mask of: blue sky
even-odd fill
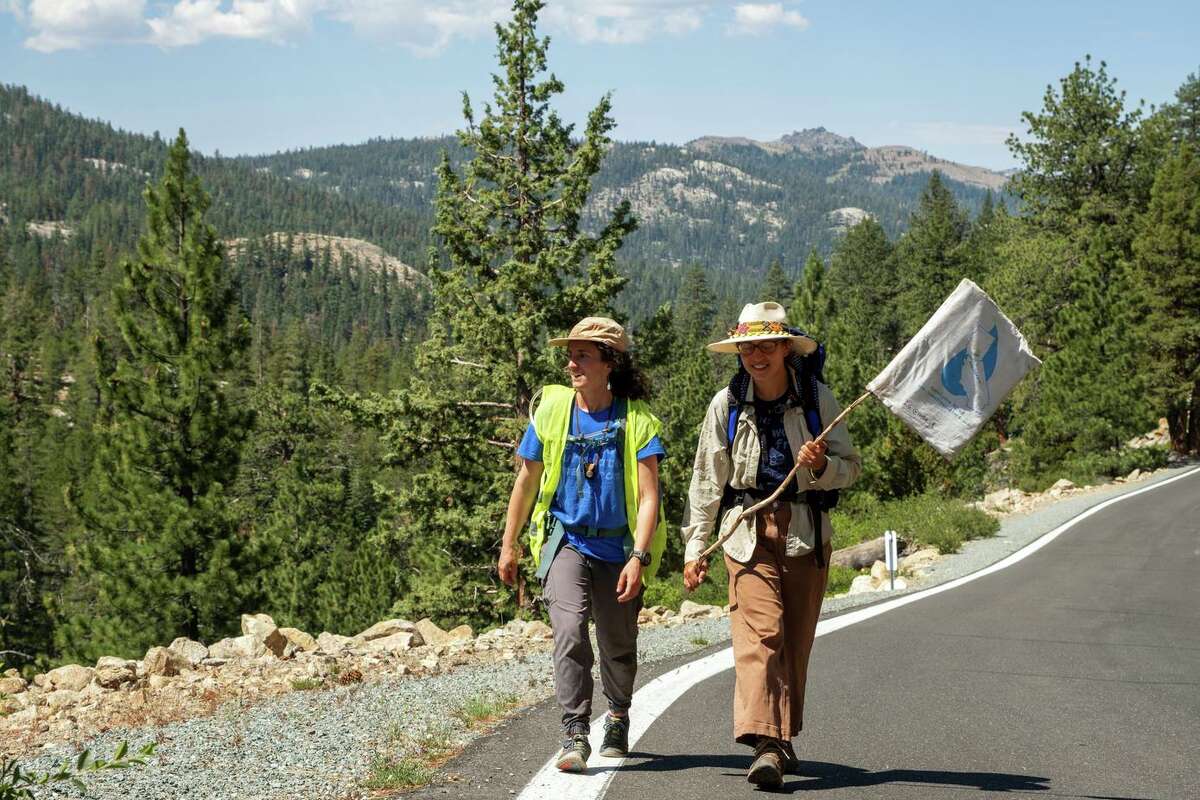
[[[822,126],[870,145],[909,144],[951,160],[997,168],[1013,166],[1003,137],[1021,129],[1020,112],[1040,108],[1043,92],[1088,53],[1104,61],[1132,100],[1167,101],[1187,75],[1200,69],[1200,3],[1025,2],[727,2],[678,0],[552,0],[543,14],[543,31],[552,36],[551,66],[568,88],[557,104],[565,117],[579,122],[602,93],[613,91],[618,138],[682,142],[706,134],[772,139],[795,129]],[[19,84],[74,111],[141,132],[187,129],[194,145],[206,152],[259,153],[306,146],[356,142],[379,136],[428,136],[451,132],[461,123],[459,91],[467,89],[478,106],[486,94],[495,59],[491,21],[504,17],[507,3],[497,0],[0,0],[0,82]]]

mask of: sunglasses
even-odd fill
[[[749,356],[757,349],[763,353],[768,355],[774,352],[783,342],[777,339],[768,339],[760,341],[737,343],[737,349],[739,354]]]

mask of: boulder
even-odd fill
[[[94,674],[93,669],[76,665],[67,665],[50,671],[45,674],[46,684],[50,690],[68,690],[77,692],[83,689],[92,681]]]
[[[463,624],[456,627],[447,632],[452,641],[470,641],[474,636],[474,632],[470,625]]]
[[[106,689],[115,689],[124,684],[131,683],[137,679],[136,661],[122,659],[110,656],[106,656],[99,659],[95,668],[94,675],[95,684]]]
[[[147,675],[174,676],[191,667],[191,663],[185,658],[166,647],[156,646],[149,649],[143,659],[143,672]]]
[[[900,561],[899,571],[904,574],[914,575],[930,568],[939,560],[940,556],[936,548],[925,548],[903,557]]]
[[[183,637],[178,637],[167,648],[185,660],[193,667],[200,665],[209,656],[208,649],[202,643]]]
[[[78,704],[80,697],[79,691],[68,689],[57,689],[46,694],[45,699],[46,704],[52,712],[58,712],[64,709]]]
[[[286,639],[290,644],[294,646],[297,650],[305,652],[314,652],[320,649],[317,640],[310,635],[303,631],[295,628],[280,628],[279,631]]]
[[[428,618],[424,618],[415,622],[415,628],[420,634],[422,639],[426,644],[435,645],[443,644],[451,640],[450,634]]]
[[[252,636],[277,657],[282,657],[289,641],[286,636],[282,634],[270,616],[265,614],[257,614],[251,615],[243,614],[241,618],[241,628],[244,636]]]
[[[873,592],[877,589],[870,575],[859,575],[854,578],[847,593],[849,595],[854,595]]]
[[[1027,499],[1028,495],[1020,489],[1007,488],[986,495],[984,499],[984,510],[1002,513],[1010,512]]]
[[[255,635],[244,635],[239,637],[223,639],[211,645],[208,649],[210,659],[220,659],[229,660],[255,658],[272,653]]]
[[[0,694],[11,695],[15,695],[24,692],[28,685],[26,682],[15,669],[10,669],[4,673],[4,677],[0,677]]]
[[[885,558],[884,538],[881,536],[876,539],[865,541],[850,547],[844,548],[832,553],[830,560],[831,565],[859,570],[868,567],[877,561]]]
[[[1129,473],[1129,474],[1125,476],[1125,481],[1131,482],[1136,481],[1142,478],[1143,474],[1140,468],[1136,468]]]
[[[1057,497],[1069,493],[1078,489],[1078,486],[1068,479],[1063,478],[1057,481],[1047,490],[1047,494]]]
[[[410,633],[416,631],[416,626],[411,621],[400,619],[392,619],[379,622],[353,637],[361,642],[366,642],[390,636],[394,634],[403,632]]]
[[[553,638],[553,632],[549,625],[539,620],[535,620],[527,623],[525,627],[524,634],[527,638],[544,640]]]
[[[330,654],[334,654],[350,648],[354,646],[355,642],[354,638],[326,632],[322,632],[316,639],[320,651]]]
[[[400,631],[387,636],[370,640],[363,647],[369,651],[382,652],[403,652],[422,645],[421,633],[415,631]]]
[[[680,607],[679,615],[684,619],[695,619],[718,618],[722,616],[722,612],[719,606],[699,604],[689,600],[683,600]]]

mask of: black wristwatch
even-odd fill
[[[632,549],[629,558],[635,558],[644,566],[648,566],[651,561],[651,556],[649,552],[637,549]]]

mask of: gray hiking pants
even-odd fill
[[[553,631],[556,698],[563,710],[563,728],[568,731],[574,722],[589,726],[594,685],[592,673],[594,656],[588,633],[588,619],[595,619],[602,686],[611,711],[625,713],[630,707],[637,668],[637,617],[642,605],[642,595],[626,603],[617,602],[616,584],[624,565],[588,558],[569,546],[563,546],[555,555],[543,586]]]

